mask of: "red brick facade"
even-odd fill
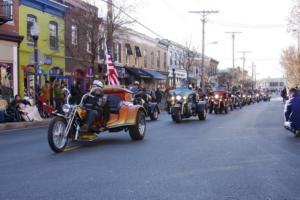
[[[21,42],[22,38],[23,37],[19,37],[19,0],[13,0],[13,21],[8,22],[2,25],[0,25],[0,40],[6,40],[10,41]],[[4,0],[0,0],[0,4],[2,1]]]

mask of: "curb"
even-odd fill
[[[42,121],[26,122],[16,122],[4,123],[0,124],[0,135],[2,131],[3,132],[10,130],[17,130],[22,129],[33,128],[47,126],[49,123],[51,119],[46,119]]]

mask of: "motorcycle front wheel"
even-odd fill
[[[50,147],[54,152],[58,153],[63,152],[68,142],[68,137],[64,135],[64,134],[67,124],[66,120],[60,117],[54,117],[56,118],[52,119],[49,125],[48,132],[48,142]]]
[[[158,113],[159,113],[157,108],[156,107],[152,113],[150,113],[150,118],[153,122],[154,121],[158,119]]]

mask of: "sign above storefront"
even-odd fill
[[[182,79],[186,79],[187,77],[187,73],[185,71],[181,70],[180,71],[176,70],[175,69],[175,74],[176,78]],[[173,77],[173,72],[171,69],[169,72],[169,77]]]

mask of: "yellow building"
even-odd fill
[[[46,0],[20,0],[19,15],[19,29],[20,35],[24,35],[24,39],[20,46],[19,91],[21,96],[28,96],[33,97],[34,76],[35,72],[40,77],[38,85],[41,86],[45,80],[64,79],[65,63],[64,31],[64,18],[67,7],[54,1]],[[39,26],[40,32],[37,42],[38,50],[38,66],[35,66],[34,45],[34,40],[30,30],[35,23]],[[37,72],[34,70],[38,68]]]

